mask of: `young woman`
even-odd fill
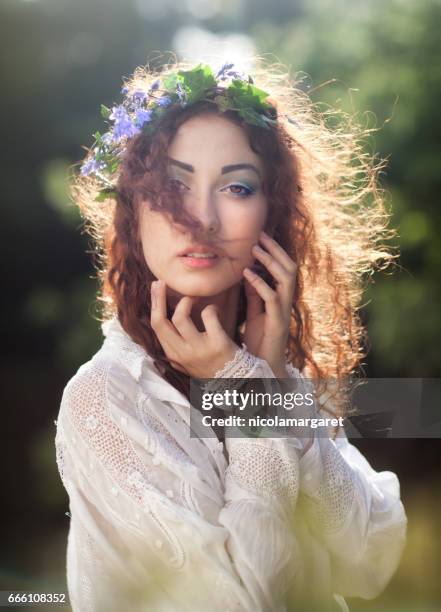
[[[71,517],[67,555],[67,581],[73,610],[238,611],[347,610],[344,597],[376,598],[397,568],[405,539],[406,523],[397,476],[390,471],[376,472],[341,430],[280,438],[190,436],[189,379],[310,377],[342,380],[359,365],[363,355],[362,330],[357,314],[363,276],[377,263],[391,257],[379,245],[385,234],[386,215],[377,182],[379,168],[360,146],[361,130],[346,120],[331,129],[303,91],[272,66],[256,68],[255,80],[236,71],[231,63],[216,71],[206,65],[191,66],[174,62],[159,72],[138,68],[123,89],[123,103],[102,111],[110,126],[107,134],[98,134],[75,184],[75,196],[99,251],[104,342],[98,352],[77,371],[64,390],[57,426],[56,447],[60,474],[69,496]],[[343,401],[334,400],[333,413],[343,416]],[[316,404],[317,413],[325,414],[323,405]]]

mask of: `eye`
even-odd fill
[[[171,190],[176,191],[183,191],[182,187],[186,187],[183,182],[179,179],[171,177],[168,177],[168,184]]]
[[[231,184],[223,189],[231,189],[230,193],[235,196],[241,198],[245,198],[250,196],[255,193],[255,189],[241,184]],[[188,188],[179,178],[168,177],[168,184],[171,190],[177,191],[181,191],[188,190]]]
[[[249,197],[255,193],[254,189],[241,184],[232,184],[228,186],[224,189],[233,189],[233,191],[229,192],[238,197],[243,198]]]

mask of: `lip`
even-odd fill
[[[192,269],[198,268],[201,269],[211,268],[218,265],[223,254],[221,250],[210,245],[199,245],[190,246],[182,250],[178,255],[179,258],[186,267]],[[214,255],[214,257],[208,258],[203,258],[189,257],[187,253],[195,253],[209,255]]]
[[[215,247],[208,245],[194,245],[186,248],[179,252],[178,256],[182,257],[187,255],[189,253],[194,253],[210,255],[217,255],[218,257],[223,255],[223,252],[219,249]]]
[[[220,263],[221,257],[217,256],[213,258],[199,258],[184,256],[180,256],[179,258],[182,262],[187,268],[210,268],[214,267]]]

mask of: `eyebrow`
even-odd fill
[[[252,164],[248,163],[241,163],[239,164],[235,164],[223,166],[221,169],[221,174],[226,174],[232,172],[236,170],[247,169],[253,170],[260,178],[260,173],[258,169]],[[186,171],[194,173],[194,166],[174,159],[169,157],[168,160],[170,164],[175,165],[181,168]]]

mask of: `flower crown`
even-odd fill
[[[213,102],[221,112],[234,109],[246,123],[266,128],[277,123],[277,109],[267,99],[269,94],[255,86],[251,77],[233,69],[234,63],[227,63],[214,75],[210,66],[201,64],[190,70],[180,70],[155,80],[147,91],[141,90],[130,91],[126,86],[120,92],[125,95],[124,102],[110,109],[101,104],[101,115],[114,123],[104,135],[97,131],[94,135],[93,154],[88,156],[81,168],[81,173],[86,176],[94,175],[102,186],[96,199],[100,201],[116,196],[115,174],[121,161],[125,141],[139,133],[152,134],[157,126],[159,120],[172,107],[179,105],[182,109],[201,100]],[[223,83],[229,79],[228,87]]]

